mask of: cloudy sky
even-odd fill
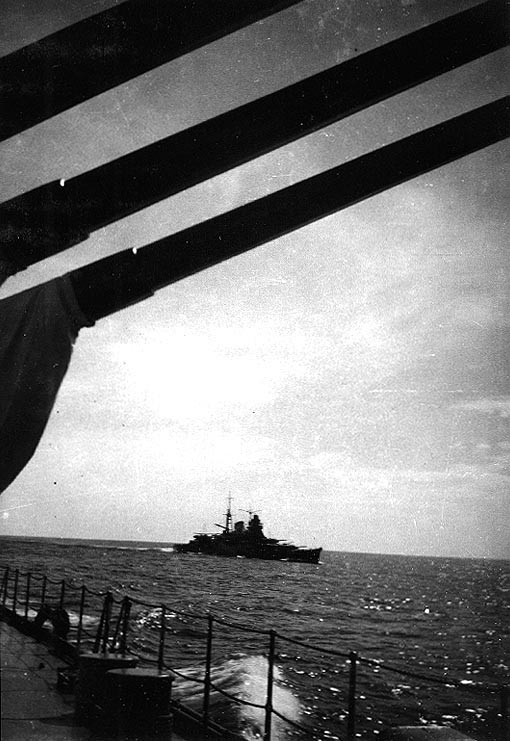
[[[504,141],[156,293],[155,297],[82,330],[45,434],[33,459],[2,496],[1,532],[8,534],[169,541],[185,539],[218,521],[230,493],[234,510],[258,508],[269,535],[336,550],[510,558],[510,378],[508,365],[510,329],[508,146]],[[80,105],[0,145],[2,201],[54,178],[67,178],[472,5],[459,0],[309,0]],[[86,242],[9,280],[0,290],[1,298],[110,253],[149,242],[504,95],[506,52],[497,52],[94,233]],[[2,0],[5,22],[0,37],[3,54],[116,3],[104,0]]]

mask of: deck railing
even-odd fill
[[[137,606],[156,614],[158,631],[157,660],[141,652],[140,663],[157,666],[160,672],[169,671],[181,678],[203,685],[203,696],[201,714],[203,724],[206,728],[211,720],[211,691],[215,691],[237,704],[259,708],[264,714],[263,741],[271,741],[274,716],[278,718],[292,729],[303,732],[310,741],[318,737],[312,729],[284,715],[275,705],[273,698],[276,662],[283,663],[286,655],[276,651],[281,644],[288,644],[340,660],[339,665],[347,671],[347,707],[341,717],[345,717],[345,738],[352,741],[359,735],[356,722],[358,697],[357,686],[360,668],[367,667],[377,673],[386,672],[404,676],[429,685],[441,685],[447,689],[464,690],[469,681],[429,675],[389,665],[380,660],[365,657],[354,651],[340,651],[296,639],[282,634],[273,629],[259,629],[210,614],[197,614],[174,609],[163,603],[151,603],[126,595],[120,598],[114,596],[111,591],[99,592],[91,590],[84,585],[78,586],[65,580],[53,580],[42,574],[6,568],[3,573],[1,587],[1,605],[15,620],[30,621],[49,608],[73,609],[74,615],[66,641],[73,648],[76,656],[83,651],[119,653],[123,655],[140,653],[129,646],[132,607]],[[214,682],[212,667],[214,638],[225,629],[262,636],[267,639],[267,679],[264,703],[255,703],[230,693]],[[205,665],[202,677],[195,677],[170,665],[167,655],[172,649],[167,622],[170,614],[181,618],[203,621],[205,628]],[[492,697],[497,721],[494,738],[506,741],[510,738],[509,697],[509,685],[486,685],[476,687]],[[85,619],[86,613],[96,616],[88,626]]]

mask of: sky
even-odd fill
[[[220,521],[230,494],[235,520],[257,509],[269,535],[331,550],[510,559],[510,273],[508,205],[508,144],[503,141],[162,290],[153,297],[82,330],[45,433],[31,461],[1,497],[0,534],[180,542]],[[126,83],[0,144],[1,201],[46,182],[75,175],[477,3],[458,0],[308,0]],[[10,279],[0,289],[1,298],[119,250],[145,244],[507,94],[508,54],[501,50],[93,233],[87,241]],[[116,3],[103,0],[1,0],[5,22],[0,36],[4,54]]]

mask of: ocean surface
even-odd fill
[[[161,604],[168,610],[165,662],[192,677],[203,675],[207,622],[201,616],[210,612],[228,622],[264,631],[272,628],[287,638],[342,653],[334,656],[277,638],[274,708],[307,731],[303,731],[275,717],[272,739],[345,739],[349,673],[348,655],[351,650],[380,663],[360,665],[357,677],[357,736],[375,739],[386,724],[448,724],[483,740],[498,738],[499,685],[510,683],[510,561],[456,559],[325,552],[319,565],[248,560],[174,553],[169,546],[91,541],[80,542],[2,538],[0,565],[47,576],[56,582],[66,579],[65,605],[76,625],[82,583],[92,592],[111,590],[117,600],[127,594],[133,598],[130,646],[148,662],[157,658]],[[212,680],[223,689],[250,702],[264,704],[267,668],[268,635],[215,624]],[[250,706],[233,706],[220,695],[213,701],[213,716],[242,732],[247,739],[261,738],[264,712]],[[194,703],[201,703],[201,686],[191,681],[177,680],[174,692]],[[90,595],[85,606],[85,624],[93,635],[101,603]],[[60,593],[58,585],[49,585],[47,598],[57,600]],[[23,598],[25,581],[20,577],[20,593]],[[404,673],[386,670],[386,665]]]

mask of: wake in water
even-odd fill
[[[231,659],[211,668],[211,680],[216,687],[243,701],[262,706],[256,707],[234,703],[215,689],[211,687],[210,704],[210,713],[211,719],[226,728],[236,732],[249,741],[262,738],[264,733],[265,709],[268,669],[268,660],[263,656],[242,656]],[[182,700],[186,706],[200,713],[203,706],[203,685],[193,679],[203,679],[203,669],[191,667],[180,670],[191,679],[185,679],[177,676],[173,685],[172,693],[173,699]],[[273,707],[280,713],[294,722],[299,722],[300,708],[298,700],[283,683],[283,676],[281,670],[274,666]],[[289,724],[273,714],[271,738],[275,741],[285,741]]]
[[[263,738],[265,722],[265,706],[267,695],[268,673],[268,659],[262,655],[249,655],[239,653],[226,660],[211,667],[211,687],[209,703],[209,715],[212,721],[238,734],[247,741],[252,741]],[[188,708],[198,713],[203,712],[204,694],[204,665],[184,667],[177,670],[186,677],[175,675],[172,687],[172,698],[182,702]],[[273,686],[272,707],[295,724],[300,722],[301,711],[299,700],[286,685],[283,672],[276,664],[273,669]],[[147,627],[159,627],[160,611],[152,610],[140,616],[135,624],[141,634],[132,642],[144,653],[150,649],[143,639]],[[273,713],[271,737],[274,741],[283,741],[288,738],[287,731],[292,727]],[[83,614],[82,623],[90,638],[99,624],[99,617]],[[204,638],[203,631],[192,626],[178,629],[180,636]],[[79,614],[70,609],[69,613],[71,625],[78,627]],[[227,698],[222,692],[229,693]],[[173,615],[167,615],[168,620]]]

